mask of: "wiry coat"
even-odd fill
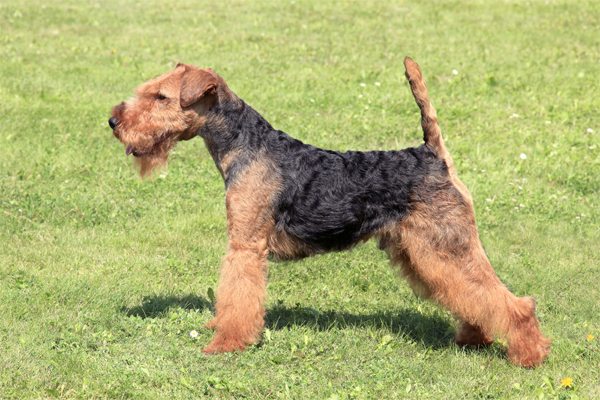
[[[275,220],[275,230],[284,232],[305,243],[308,252],[294,256],[303,257],[324,252],[348,249],[364,238],[377,234],[386,226],[402,220],[410,212],[411,198],[420,187],[422,191],[426,176],[437,175],[437,180],[449,179],[447,166],[431,149],[424,145],[398,151],[340,152],[322,149],[303,143],[272,127],[262,116],[240,99],[219,104],[211,109],[216,121],[220,121],[217,130],[210,120],[198,134],[215,145],[208,146],[217,154],[213,157],[218,160],[225,158],[229,152],[236,152],[236,159],[228,167],[224,177],[228,188],[242,169],[251,167],[253,159],[260,157],[268,158],[280,182],[280,189],[274,198],[272,206]],[[290,255],[279,254],[285,258]]]
[[[208,353],[241,350],[258,340],[264,325],[268,254],[274,254],[285,259],[300,258],[330,251],[344,250],[372,237],[379,239],[379,247],[386,251],[416,292],[445,306],[462,321],[455,343],[480,346],[492,343],[495,336],[508,340],[508,357],[513,363],[529,367],[539,365],[549,353],[549,340],[543,337],[534,314],[535,302],[530,298],[517,298],[503,285],[494,272],[479,240],[471,195],[459,179],[441,135],[436,113],[430,102],[420,68],[407,57],[405,64],[412,92],[421,111],[425,145],[396,151],[340,152],[325,150],[303,143],[277,130],[229,89],[223,79],[211,71],[180,63],[175,70],[145,84],[138,91],[138,97],[114,107],[109,123],[116,137],[126,145],[126,152],[141,160],[143,175],[163,161],[177,141],[189,139],[195,135],[202,137],[225,182],[229,245],[223,264],[217,298],[215,319],[207,325],[218,333],[204,351]]]

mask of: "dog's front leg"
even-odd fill
[[[242,246],[232,240],[229,245],[229,251],[224,260],[221,273],[221,278],[217,293],[215,327],[216,335],[208,346],[204,349],[204,353],[227,352],[245,349],[248,345],[257,341],[264,327],[266,288],[267,257],[266,240],[262,241],[259,246],[253,247]]]
[[[259,340],[264,324],[267,277],[267,259],[268,253],[267,240],[272,224],[269,196],[264,190],[259,190],[254,183],[255,179],[243,180],[235,187],[228,189],[226,199],[229,241],[227,254],[223,262],[220,281],[217,292],[216,309],[216,318],[207,325],[216,330],[216,335],[208,346],[204,349],[204,353],[227,352],[245,349],[248,345]]]

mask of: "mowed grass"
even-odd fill
[[[0,399],[185,399],[189,398],[316,399],[600,398],[600,142],[599,3],[595,1],[343,2],[230,2],[148,1],[141,2],[25,1],[3,0],[0,4]],[[174,67],[180,61],[215,69],[240,97],[264,115],[275,127],[313,145],[338,150],[397,149],[421,144],[420,116],[405,79],[402,61],[407,54],[420,63],[448,145],[461,178],[473,194],[481,239],[497,274],[517,296],[534,295],[542,330],[554,342],[548,362],[533,371],[511,366],[499,344],[484,350],[459,348],[451,343],[455,322],[448,312],[415,297],[372,242],[347,252],[290,263],[271,263],[266,330],[261,343],[244,352],[207,357],[200,353],[213,334],[201,326],[213,317],[212,297],[227,242],[223,183],[200,139],[179,144],[171,158],[168,171],[142,182],[106,123],[112,106],[131,96],[137,85]]]

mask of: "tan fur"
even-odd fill
[[[269,250],[273,253],[278,255],[281,259],[288,260],[298,259],[315,255],[312,250],[299,239],[292,236],[283,231],[273,230],[269,237],[268,244]]]
[[[206,116],[208,109],[214,102],[214,89],[217,78],[214,72],[183,64],[179,64],[175,69],[141,85],[136,90],[136,97],[113,108],[111,115],[119,121],[119,125],[114,131],[115,136],[127,147],[131,146],[137,152],[136,163],[140,168],[140,174],[148,177],[157,166],[165,165],[170,152],[176,145],[178,141],[191,139],[206,122]],[[200,81],[206,83],[197,91],[185,90],[188,85],[198,85]],[[160,96],[167,97],[162,101]]]
[[[217,333],[213,340],[203,351],[207,353],[242,350],[248,345],[257,341],[264,325],[267,276],[268,239],[273,229],[272,199],[279,189],[279,182],[267,160],[260,159],[256,161],[237,178],[235,185],[227,190],[226,201],[229,241],[228,252],[223,263],[220,282],[217,293],[216,314],[215,320],[210,322],[208,327],[214,327]]]
[[[432,199],[430,209],[421,202],[411,215],[386,234],[396,239],[385,242],[393,264],[401,266],[401,271],[417,294],[435,301],[447,308],[463,321],[461,328],[455,339],[458,344],[483,346],[492,343],[494,338],[507,339],[509,359],[519,365],[530,367],[539,365],[548,354],[550,341],[542,336],[535,316],[533,299],[516,297],[503,285],[494,272],[479,240],[475,225],[472,206],[461,198],[457,189],[455,197]]]
[[[391,229],[386,235],[396,239],[385,243],[394,263],[401,266],[402,272],[417,291],[445,306],[464,322],[455,339],[458,344],[483,345],[490,344],[496,336],[508,341],[508,356],[513,363],[527,367],[533,367],[540,364],[548,354],[551,341],[542,336],[534,313],[535,303],[532,298],[516,298],[497,277],[482,247],[476,226],[472,198],[465,185],[459,180],[451,158],[445,147],[434,109],[431,105],[420,69],[408,56],[405,62],[408,77],[414,97],[421,110],[423,127],[426,144],[445,160],[449,173],[449,182],[432,182],[424,186],[436,185],[442,189],[434,192],[427,192],[428,202],[414,201],[415,207],[407,218]],[[417,192],[414,197],[422,197]]]

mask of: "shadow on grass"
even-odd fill
[[[375,329],[386,329],[395,334],[403,334],[415,342],[419,342],[433,349],[447,347],[450,340],[453,336],[451,326],[447,318],[437,315],[425,315],[410,310],[390,311],[379,312],[371,314],[354,314],[332,310],[320,311],[307,307],[287,307],[277,305],[268,309],[265,327],[272,330],[279,330],[291,326],[306,326],[311,329],[323,331],[332,329],[357,328],[371,327]],[[141,306],[130,307],[124,307],[119,310],[127,316],[137,316],[143,318],[161,318],[171,309],[197,310],[212,309],[212,304],[207,298],[190,294],[182,296],[157,295],[144,297]]]
[[[306,326],[312,329],[323,331],[334,328],[341,329],[348,327],[356,327],[360,328],[369,327],[376,329],[387,329],[393,333],[405,335],[413,341],[421,343],[433,349],[446,348],[453,337],[453,329],[447,318],[438,315],[430,316],[408,310],[378,312],[371,314],[357,315],[344,312],[337,312],[333,310],[323,311],[318,311],[311,308],[298,306],[294,307],[275,306],[268,310],[266,328],[273,330],[279,330],[292,325],[301,326]]]
[[[127,316],[137,316],[143,318],[155,318],[163,316],[169,309],[200,310],[212,308],[212,303],[208,300],[200,296],[189,294],[191,295],[177,296],[158,295],[144,297],[141,306],[130,307],[124,307],[119,310]]]

